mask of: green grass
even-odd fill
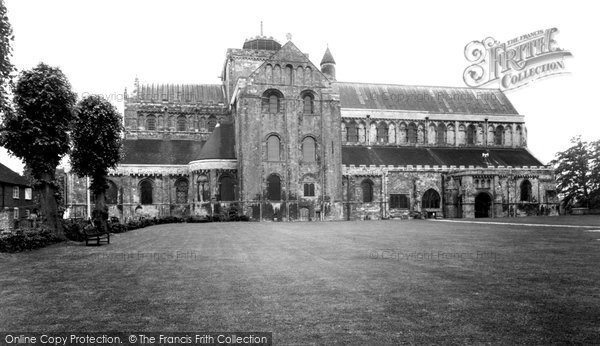
[[[112,236],[110,246],[84,247],[77,243],[65,243],[26,253],[0,255],[0,330],[41,332],[68,331],[273,331],[275,344],[303,344],[486,343],[532,343],[539,344],[577,342],[597,343],[600,339],[600,233],[576,229],[420,221],[372,221],[366,222],[292,223],[229,223],[160,225]],[[525,218],[526,223],[600,225],[599,217],[573,218]]]

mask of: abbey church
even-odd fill
[[[464,218],[557,214],[558,201],[553,170],[540,162],[528,151],[526,121],[500,90],[341,82],[336,80],[336,62],[328,47],[317,67],[290,39],[283,45],[271,37],[259,36],[244,41],[242,48],[228,48],[222,68],[220,83],[188,85],[135,83],[134,88],[126,92],[124,114],[125,133],[123,160],[110,174],[110,188],[107,194],[110,215],[126,220],[142,217],[195,216],[199,217],[226,213],[232,209],[254,220],[292,221],[353,220],[423,217]],[[84,216],[89,199],[85,191],[85,181],[69,173],[66,184],[66,206],[70,216]]]

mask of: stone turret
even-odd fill
[[[336,64],[334,59],[329,49],[330,48],[327,48],[325,53],[320,64],[321,70],[323,74],[327,76],[327,78],[331,80],[331,81],[335,81],[336,79]]]

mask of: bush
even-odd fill
[[[90,223],[82,219],[72,219],[64,222],[63,227],[66,238],[73,241],[81,242],[85,240],[85,237],[83,231],[84,227]]]
[[[52,231],[42,226],[37,229],[29,229],[25,230],[21,229],[14,230],[13,232],[0,234],[0,252],[18,252],[40,248],[55,243],[62,241],[62,239],[58,238],[53,235]]]

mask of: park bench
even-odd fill
[[[95,242],[96,244],[90,244],[100,246],[102,242],[104,242],[109,245],[110,241],[110,231],[108,227],[105,233],[97,227],[96,228],[92,222],[91,224],[92,227],[88,227],[84,228],[84,233],[86,246],[88,246],[91,242]]]

